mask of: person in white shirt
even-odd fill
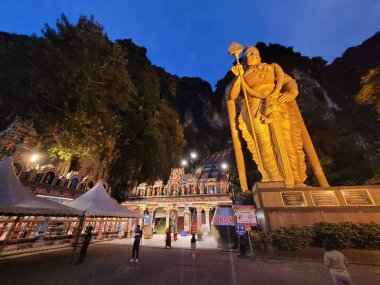
[[[325,247],[326,251],[324,255],[324,264],[330,269],[330,273],[332,277],[334,284],[341,285],[353,285],[351,280],[350,275],[347,269],[348,265],[347,259],[341,252],[337,251],[331,241],[325,241]]]

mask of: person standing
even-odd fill
[[[191,242],[192,258],[195,259],[195,255],[196,243],[196,239],[195,234],[192,234]]]
[[[331,241],[325,241],[325,247],[326,251],[324,255],[324,264],[330,269],[330,273],[332,277],[334,284],[341,285],[351,285],[353,284],[351,280],[350,275],[347,269],[348,265],[347,259],[341,252],[337,251]]]
[[[90,243],[91,242],[93,226],[92,228],[91,224],[89,227],[88,225],[85,236],[83,240],[83,243],[81,248],[80,255],[78,262],[75,264],[79,264],[83,262],[86,256],[87,250]]]
[[[168,227],[165,232],[166,236],[165,240],[166,244],[165,242],[165,248],[172,248],[171,245],[171,229],[172,228]]]
[[[137,225],[136,229],[134,233],[134,240],[132,253],[132,257],[129,262],[133,262],[138,263],[139,251],[140,243],[142,236],[142,232],[140,229],[140,225]]]

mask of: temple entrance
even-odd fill
[[[212,235],[211,223],[215,210],[211,205],[200,207],[192,207],[191,203],[190,206],[181,207],[181,205],[176,207],[170,206],[162,207],[158,207],[149,213],[152,218],[151,225],[153,228],[153,234],[165,234],[165,230],[169,227],[171,228],[172,232],[176,232],[183,235],[190,235],[193,233],[197,234],[202,233],[208,236]]]

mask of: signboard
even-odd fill
[[[341,190],[341,192],[348,206],[375,206],[374,202],[367,189],[351,189],[349,190]]]
[[[153,229],[152,226],[145,226],[144,228],[143,235],[145,239],[149,239],[152,238],[153,233]]]
[[[302,191],[290,191],[286,192],[280,192],[284,208],[285,207],[303,207],[307,206],[304,195]]]
[[[214,217],[214,221],[213,221],[215,225],[232,226],[234,226],[235,225],[234,220],[232,216],[223,216],[215,215]]]
[[[236,234],[239,236],[245,236],[246,234],[246,230],[244,225],[237,224],[236,229]]]
[[[334,191],[330,190],[325,190],[321,191],[311,191],[309,192],[311,196],[314,206],[338,206],[340,205],[338,201]]]
[[[146,226],[150,224],[150,219],[149,215],[145,215],[143,220],[144,226]]]
[[[254,206],[250,205],[239,205],[233,207],[233,210],[234,208],[237,219],[237,224],[247,226],[257,226],[256,216]]]

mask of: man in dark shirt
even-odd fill
[[[132,257],[129,262],[133,262],[138,263],[139,250],[140,242],[140,241],[142,237],[142,232],[140,229],[140,225],[137,225],[136,229],[134,233],[134,241],[133,246]],[[136,254],[136,259],[135,257]]]
[[[90,244],[92,236],[92,232],[93,228],[91,225],[87,227],[87,229],[86,234],[83,240],[83,243],[81,248],[80,255],[79,259],[77,263],[78,264],[82,263],[85,258],[89,244]]]

